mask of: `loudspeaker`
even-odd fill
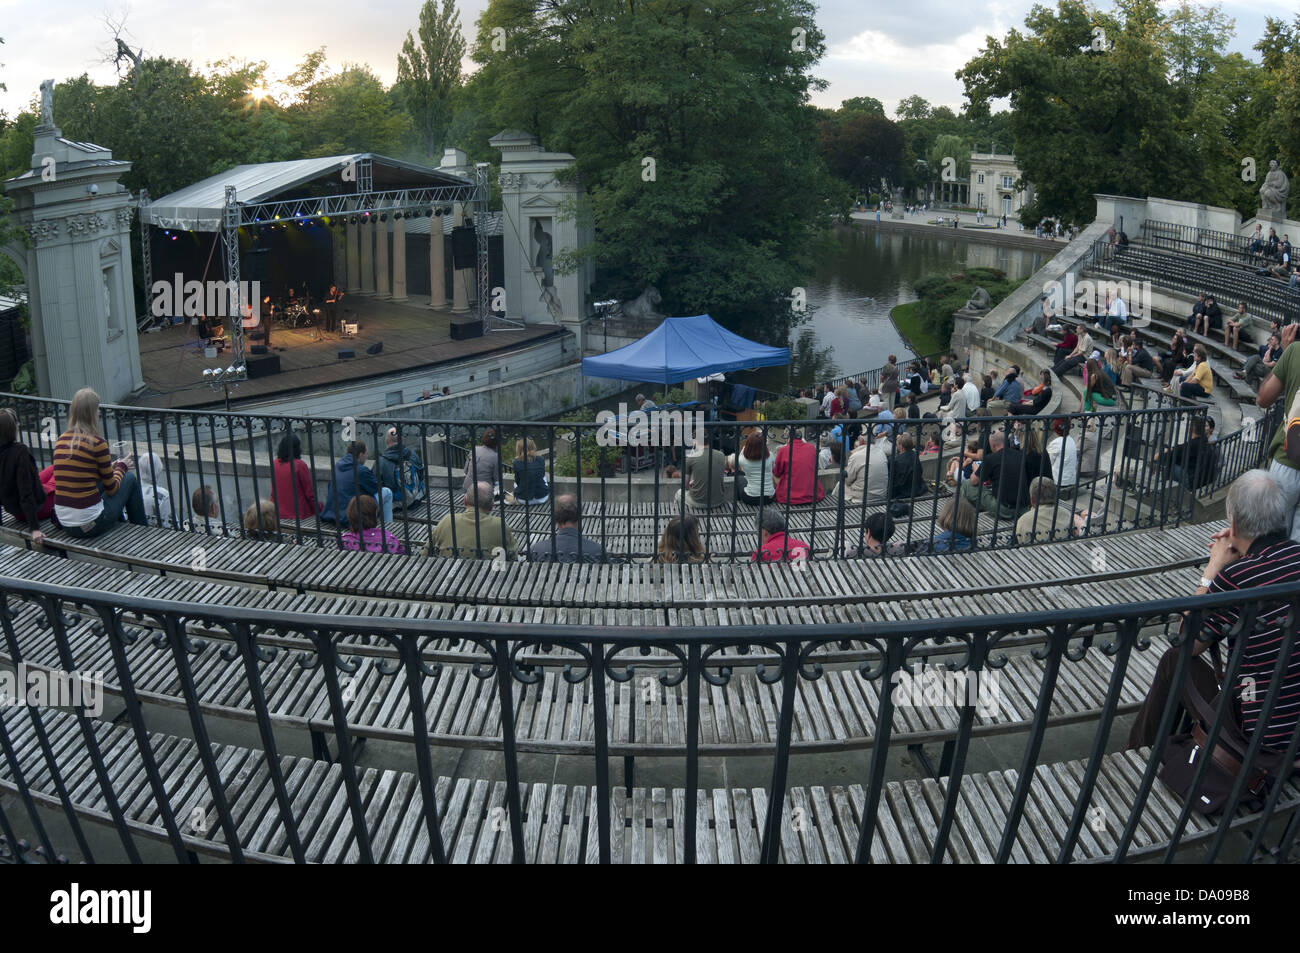
[[[366,349],[366,353],[372,355],[379,354],[383,348],[383,342],[381,341],[370,346]]]
[[[280,358],[277,354],[254,359],[250,359],[246,362],[247,374],[248,379],[255,379],[281,373]]]
[[[250,249],[242,255],[240,264],[241,274],[241,279],[247,281],[257,281],[265,285],[269,283],[270,276],[269,261],[269,249],[264,248]],[[262,293],[269,293],[269,290]]]
[[[355,349],[347,348],[349,349],[338,349],[338,359],[342,360],[355,358]]]
[[[251,345],[250,349],[250,353],[254,355],[264,355],[268,353],[267,345]]]
[[[457,270],[475,267],[477,252],[477,243],[474,229],[462,226],[453,229],[451,234],[452,246],[453,267]]]
[[[483,336],[483,322],[476,320],[451,321],[450,329],[452,340],[464,340]]]

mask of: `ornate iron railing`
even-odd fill
[[[346,531],[347,494],[333,477],[350,441],[364,441],[369,456],[344,474],[358,482],[362,466],[376,471],[390,425],[425,470],[425,499],[380,515],[381,527],[399,536],[407,553],[419,550],[449,513],[461,511],[465,485],[483,479],[511,490],[510,469],[518,440],[531,439],[542,457],[549,486],[544,502],[496,497],[491,514],[473,510],[474,540],[465,540],[455,520],[446,520],[454,549],[492,558],[491,546],[480,546],[483,520],[502,518],[513,529],[521,554],[538,541],[551,541],[557,494],[574,495],[582,512],[582,532],[620,560],[653,555],[669,520],[682,510],[675,498],[690,499],[686,453],[694,423],[707,444],[730,455],[755,428],[780,462],[779,437],[793,426],[820,452],[820,444],[844,443],[838,460],[815,474],[824,494],[818,502],[802,502],[781,490],[803,479],[811,495],[814,473],[804,458],[748,503],[732,482],[710,508],[688,507],[710,559],[747,560],[758,547],[757,528],[772,509],[779,512],[813,558],[833,557],[857,546],[867,518],[892,505],[897,529],[891,552],[930,552],[941,514],[954,494],[962,494],[985,513],[969,548],[1016,545],[1015,516],[994,503],[990,487],[947,485],[947,474],[971,439],[985,449],[995,429],[1037,448],[1038,472],[1065,487],[1068,452],[1049,455],[1056,427],[1067,428],[1078,453],[1079,484],[1088,490],[1088,535],[1181,523],[1194,512],[1194,504],[1262,462],[1269,438],[1280,421],[1280,403],[1245,432],[1222,437],[1213,462],[1192,466],[1189,423],[1207,413],[1204,406],[1134,387],[1131,410],[996,418],[723,422],[685,417],[650,422],[668,446],[622,447],[614,423],[478,422],[291,417],[265,414],[159,410],[105,405],[101,409],[103,431],[116,453],[140,460],[154,454],[164,466],[143,481],[147,495],[170,503],[152,510],[151,524],[208,533],[244,535],[241,518],[257,500],[276,500],[274,467],[281,440],[296,435],[317,503],[330,502],[339,522],[326,524],[300,495],[279,502],[281,539],[337,547]],[[54,442],[66,425],[67,403],[8,395],[4,402],[18,415],[21,431],[41,469],[52,464]],[[905,433],[913,436],[925,481],[905,491],[897,458],[882,451]],[[501,446],[501,476],[478,471],[487,464],[457,448],[477,447],[491,428]],[[190,513],[191,497],[204,486],[217,497],[219,514]],[[707,454],[698,476],[711,487],[726,457]],[[1063,509],[1051,537],[1077,535]],[[883,446],[861,451],[860,469],[850,455],[857,437]],[[1032,473],[1028,468],[1017,477],[1021,516]],[[938,450],[919,455],[929,435],[941,438]]]
[[[942,670],[990,680],[1027,650],[1035,661],[1037,705],[1023,720],[1024,748],[996,829],[982,830],[997,863],[1012,857],[1036,780],[1063,672],[1091,657],[1110,668],[1086,762],[1058,807],[1064,832],[1049,859],[1171,860],[1191,842],[1206,845],[1202,860],[1217,860],[1233,828],[1250,840],[1246,859],[1285,859],[1295,842],[1298,792],[1293,785],[1275,783],[1263,793],[1246,791],[1251,767],[1266,764],[1262,731],[1249,737],[1242,771],[1215,826],[1190,828],[1192,802],[1156,838],[1134,836],[1154,815],[1147,810],[1168,739],[1179,726],[1178,691],[1169,693],[1140,781],[1118,795],[1124,815],[1118,817],[1112,789],[1106,843],[1079,859],[1081,834],[1091,839],[1093,804],[1135,654],[1152,650],[1153,631],[1169,639],[1174,685],[1182,685],[1194,663],[1194,637],[1213,642],[1224,636],[1230,649],[1223,684],[1235,685],[1258,613],[1288,607],[1277,665],[1259,685],[1259,724],[1268,724],[1281,696],[1287,664],[1296,650],[1298,584],[1079,610],[828,626],[662,627],[543,626],[329,616],[195,605],[84,591],[0,576],[0,614],[5,648],[16,665],[24,662],[15,621],[34,610],[60,661],[51,670],[78,674],[72,630],[90,623],[96,638],[111,647],[114,680],[126,705],[112,763],[103,752],[108,725],[77,704],[67,714],[42,707],[0,707],[0,784],[18,798],[0,806],[0,830],[11,860],[49,860],[63,856],[40,806],[60,810],[82,860],[117,859],[117,852],[85,836],[87,818],[112,825],[126,860],[141,860],[140,840],[166,842],[180,863],[214,852],[234,860],[269,859],[248,847],[250,832],[271,823],[283,830],[281,857],[304,862],[310,817],[338,805],[340,829],[363,863],[378,860],[383,813],[368,809],[354,746],[358,712],[347,694],[361,645],[381,654],[378,672],[400,690],[415,756],[413,805],[426,847],[406,860],[444,862],[451,856],[430,751],[426,699],[460,667],[495,685],[506,786],[501,832],[508,832],[510,859],[524,863],[527,809],[520,794],[525,772],[516,749],[517,692],[534,690],[545,666],[557,666],[567,684],[591,692],[594,715],[590,767],[596,819],[586,834],[590,857],[608,863],[612,839],[625,837],[625,820],[611,813],[610,720],[612,687],[638,678],[655,691],[685,683],[683,767],[680,862],[698,857],[701,695],[730,681],[737,658],[759,652],[756,678],[779,689],[772,771],[758,819],[761,862],[779,862],[792,824],[792,733],[802,690],[825,676],[837,650],[861,644],[870,654],[855,670],[864,692],[877,699],[871,764],[843,836],[856,862],[870,861],[877,842],[892,738],[907,733],[895,689],[903,674],[942,661]],[[298,666],[319,670],[342,779],[329,805],[294,803],[280,754],[289,726],[270,712],[266,665],[278,652],[293,652]],[[213,704],[196,686],[194,626],[219,643],[232,676],[245,679],[263,755],[247,769],[266,772],[262,817],[250,817],[248,793],[226,784],[212,740]],[[194,743],[193,790],[169,791],[136,686],[142,665],[158,664],[133,648],[141,639],[168,658]],[[948,765],[927,848],[932,863],[948,859],[959,816],[977,707],[988,699],[967,693],[935,702],[954,709]],[[75,717],[83,751],[74,757],[48,743],[54,727]],[[1220,695],[1205,747],[1228,737],[1234,693]],[[426,654],[433,643],[465,646],[464,663],[430,663]],[[1300,746],[1299,725],[1270,753],[1291,766]],[[1215,612],[1234,614],[1237,623],[1216,635],[1201,624]],[[200,831],[180,809],[199,802],[213,822]],[[146,795],[156,806],[150,824],[139,811]],[[1213,759],[1202,758],[1193,783],[1199,787]],[[20,825],[33,830],[38,853],[19,834]]]

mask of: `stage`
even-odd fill
[[[400,303],[359,294],[346,295],[340,310],[341,320],[359,324],[355,338],[325,332],[322,312],[319,328],[288,329],[272,325],[269,355],[279,356],[281,373],[244,381],[231,391],[231,403],[370,379],[422,368],[430,369],[429,389],[437,383],[436,369],[496,352],[509,350],[568,333],[563,327],[547,324],[493,332],[465,340],[450,340],[451,322],[476,318],[475,311],[454,315],[448,310],[430,309],[428,296],[414,296]],[[212,358],[205,358],[194,325],[183,324],[139,335],[140,360],[146,391],[132,404],[161,408],[224,407],[223,389],[211,387],[203,378],[204,368],[227,368],[234,361],[229,348]],[[355,358],[339,360],[339,349],[353,349]],[[246,362],[257,360],[246,338]],[[371,355],[366,349],[382,341],[382,352]]]

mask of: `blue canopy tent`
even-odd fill
[[[694,316],[666,318],[654,331],[634,343],[599,356],[583,358],[582,369],[585,376],[663,384],[667,386],[693,378],[744,369],[790,364],[790,349],[762,345],[739,336],[718,325],[708,314]]]

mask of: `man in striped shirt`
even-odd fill
[[[1300,581],[1300,545],[1286,536],[1290,513],[1282,487],[1264,470],[1251,470],[1239,478],[1230,489],[1227,501],[1229,527],[1212,536],[1210,560],[1196,594],[1221,593]],[[1284,750],[1300,716],[1300,639],[1292,646],[1275,706],[1266,724],[1261,725],[1262,711],[1283,644],[1283,628],[1289,607],[1285,601],[1259,605],[1255,622],[1248,633],[1235,683],[1230,687],[1233,702],[1229,709],[1247,740],[1262,727],[1265,746],[1278,751]],[[1200,696],[1216,706],[1221,687],[1214,671],[1202,656],[1214,636],[1224,639],[1230,653],[1237,647],[1229,637],[1244,607],[1231,606],[1208,613],[1203,622],[1202,639],[1196,640],[1189,676]],[[1180,648],[1172,648],[1160,659],[1151,690],[1136,716],[1129,739],[1130,749],[1155,744],[1160,720],[1171,690]]]

